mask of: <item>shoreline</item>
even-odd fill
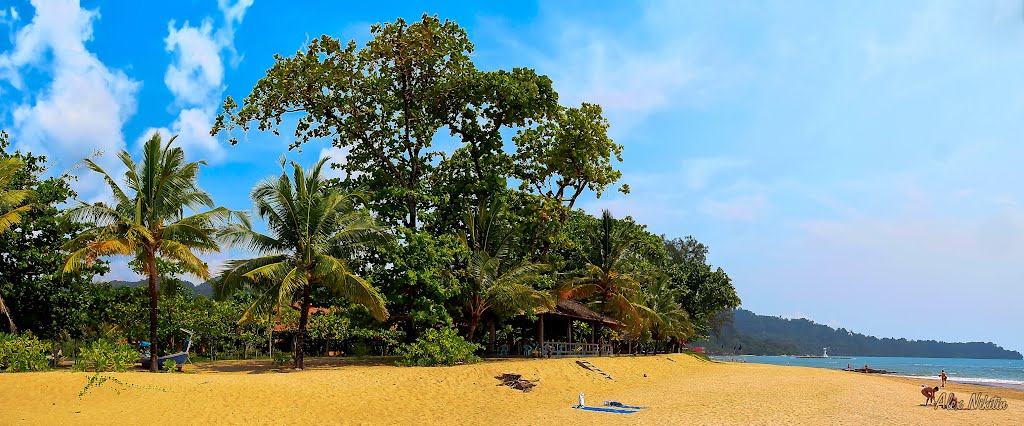
[[[186,366],[186,373],[160,373],[133,372],[105,374],[131,386],[103,385],[78,398],[91,374],[66,371],[0,374],[0,397],[6,409],[0,411],[0,424],[112,424],[126,416],[143,415],[151,422],[214,424],[458,424],[504,425],[513,422],[523,424],[698,424],[731,425],[768,424],[818,425],[823,424],[1016,424],[1024,415],[1024,391],[951,384],[945,389],[959,394],[981,391],[1008,401],[1006,411],[947,411],[921,407],[920,380],[868,374],[850,374],[828,369],[708,361],[684,354],[642,356],[496,360],[452,367],[396,367],[381,360],[311,360],[306,371],[273,368],[269,360],[221,361]],[[599,406],[608,399],[646,408],[630,414],[613,414],[572,409],[582,391],[588,406]],[[495,377],[507,373],[520,374],[537,385],[528,394],[499,384]],[[583,358],[613,378],[608,379],[575,363]]]
[[[795,366],[835,371],[852,372],[863,374],[902,378],[939,383],[938,376],[902,373],[898,371],[863,373],[865,372],[854,371],[839,367],[810,365],[788,365],[760,362],[746,362],[744,357],[783,357],[778,356],[739,355],[731,356],[711,355],[712,359],[719,362],[740,364],[749,363],[787,367]],[[1011,379],[976,377],[963,377],[951,376],[947,379],[947,383],[955,383],[972,386],[1016,390],[1024,391],[1024,380],[1020,381]],[[934,360],[961,359],[974,359],[972,358],[920,358]],[[887,357],[871,357],[875,358],[889,358]],[[835,357],[829,359],[841,359]]]

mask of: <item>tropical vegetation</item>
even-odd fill
[[[607,134],[611,124],[597,104],[561,105],[551,79],[531,69],[481,70],[474,65],[470,38],[457,23],[427,15],[412,23],[401,20],[371,26],[371,39],[363,45],[322,35],[291,56],[280,56],[240,102],[227,96],[210,133],[244,150],[240,137],[257,132],[289,143],[292,149],[335,147],[347,156],[306,164],[281,160],[282,173],[251,184],[252,211],[240,213],[218,205],[198,183],[204,161],[189,161],[184,148],[157,133],[148,136],[135,159],[126,150],[116,154],[124,175],[85,158],[83,171],[106,182],[109,201],[85,203],[76,199],[73,172],[53,177],[45,158],[9,149],[6,134],[0,146],[0,226],[10,223],[0,236],[0,308],[21,335],[47,343],[52,358],[71,357],[109,369],[121,368],[129,348],[144,340],[152,343],[152,370],[160,368],[155,357],[184,345],[185,330],[191,331],[195,358],[269,357],[305,369],[307,354],[397,356],[403,365],[450,365],[497,353],[496,344],[530,344],[539,313],[565,300],[577,300],[622,326],[602,329],[598,338],[619,350],[677,350],[683,342],[713,334],[721,314],[740,305],[727,273],[707,263],[708,248],[695,239],[658,236],[631,218],[604,211],[597,218],[578,207],[611,191],[630,192],[619,169],[624,149]],[[125,257],[144,282],[107,282],[101,277]],[[209,266],[203,257],[230,248],[235,259]],[[570,325],[571,333],[586,337],[597,331],[581,321]],[[453,143],[437,144],[440,135]],[[186,281],[198,277],[199,288]]]

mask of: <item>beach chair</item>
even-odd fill
[[[509,345],[505,344],[507,345],[502,345],[498,346],[497,350],[495,355],[499,357],[507,357],[509,354]]]
[[[522,347],[520,353],[521,356],[525,356],[527,357],[531,356],[533,351],[533,347],[530,345],[522,345]]]

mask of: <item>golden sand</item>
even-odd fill
[[[683,354],[645,357],[588,358],[614,380],[607,379],[579,367],[573,359],[493,361],[475,365],[432,368],[402,368],[370,362],[314,361],[306,371],[280,371],[269,368],[268,361],[231,361],[188,367],[186,374],[119,373],[113,376],[126,383],[141,386],[122,389],[110,382],[80,398],[78,394],[87,381],[88,374],[63,371],[0,375],[0,425],[19,424],[424,424],[436,425],[635,424],[717,424],[900,424],[1024,424],[1024,392],[995,388],[980,388],[1009,402],[1005,411],[947,411],[921,406],[920,381],[810,368],[706,362]],[[650,407],[632,415],[599,413],[571,409],[582,390],[589,405],[599,405],[604,399]],[[494,376],[502,373],[520,373],[527,379],[540,379],[530,394],[498,385]],[[963,397],[978,389],[950,383],[945,389]]]

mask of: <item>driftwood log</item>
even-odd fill
[[[536,385],[539,379],[533,380],[533,381],[522,379],[522,376],[518,374],[507,373],[494,377],[501,382],[496,386],[507,386],[524,392],[530,392]]]

